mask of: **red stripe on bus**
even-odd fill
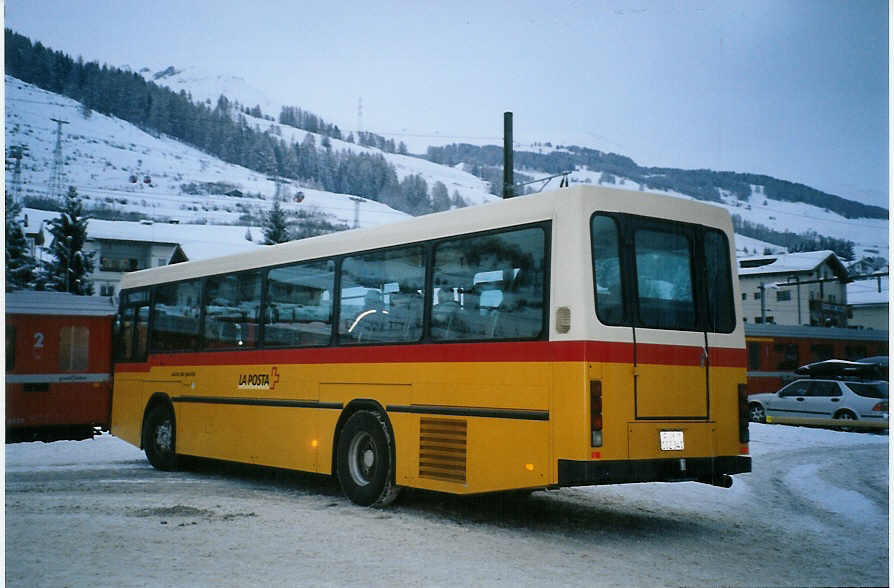
[[[430,344],[278,349],[152,354],[147,363],[117,363],[115,370],[121,372],[143,372],[154,366],[284,364],[399,363],[524,362],[565,362],[572,361],[608,363],[634,363],[634,344],[628,343],[583,341],[561,342],[536,342]],[[691,366],[701,365],[703,349],[699,347],[639,343],[636,362],[644,364]],[[746,350],[711,347],[710,352],[710,365],[714,367],[746,367]]]

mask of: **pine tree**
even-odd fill
[[[290,240],[286,213],[281,207],[278,201],[274,203],[270,212],[264,215],[264,219],[263,230],[265,239],[264,243],[269,245],[286,242]]]
[[[35,278],[36,262],[30,253],[22,227],[16,219],[21,211],[21,205],[13,201],[7,192],[5,202],[5,248],[6,254],[5,279],[7,292],[19,289],[33,287]]]
[[[451,203],[454,208],[463,208],[467,206],[467,203],[463,199],[459,193],[458,190],[454,190],[451,200]]]
[[[50,221],[50,232],[54,238],[49,250],[52,258],[43,264],[43,277],[47,289],[83,295],[92,295],[94,291],[93,285],[88,278],[94,269],[93,252],[88,253],[83,250],[87,237],[87,226],[88,218],[83,215],[82,203],[74,186],[70,186],[60,216]]]
[[[451,206],[451,203],[447,187],[443,182],[437,181],[433,184],[431,200],[432,202],[432,207],[435,212],[449,210]]]

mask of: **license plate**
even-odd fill
[[[684,449],[684,436],[683,431],[660,431],[660,449],[663,451],[679,451]]]

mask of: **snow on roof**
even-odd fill
[[[91,220],[88,225],[88,238],[99,239],[178,244],[189,260],[198,260],[257,249],[261,245],[257,242],[244,239],[248,228],[252,233],[253,239],[263,240],[263,230],[258,227],[183,224],[116,221]]]
[[[7,293],[5,297],[5,314],[77,315],[90,316],[103,316],[115,314],[116,306],[109,297],[91,296],[80,296],[63,292],[49,292],[22,290]]]
[[[849,305],[864,305],[889,304],[889,280],[888,276],[880,276],[879,278],[862,280],[858,280],[851,283],[847,284],[847,301]]]
[[[779,273],[811,271],[831,257],[833,266],[837,267],[842,273],[846,273],[843,264],[834,252],[830,250],[790,253],[780,255],[745,257],[738,259],[739,265],[738,274],[742,276]]]
[[[87,231],[89,240],[115,240],[179,245],[189,260],[198,260],[257,249],[263,239],[263,229],[259,227],[220,225],[179,224],[147,221],[116,221],[96,219],[89,219]],[[60,213],[28,208],[24,212],[29,217],[29,228],[57,217]],[[251,231],[253,242],[245,239],[246,231]]]

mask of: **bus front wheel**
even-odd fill
[[[175,418],[172,410],[167,404],[156,404],[147,413],[143,429],[143,447],[148,460],[153,467],[160,470],[172,470],[176,468],[177,458],[175,450],[176,434]]]
[[[339,435],[337,449],[337,476],[343,492],[353,503],[364,506],[384,506],[391,503],[398,495],[400,488],[394,484],[393,442],[384,418],[380,413],[361,410],[350,416]]]

